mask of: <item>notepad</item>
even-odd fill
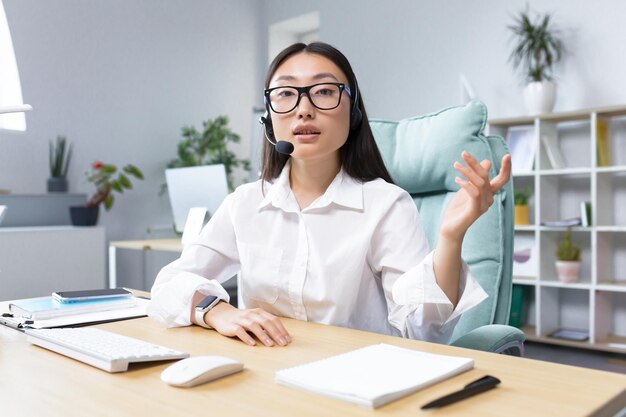
[[[472,369],[474,365],[473,359],[469,358],[428,353],[385,344],[376,344],[325,359],[275,372],[275,381],[280,384],[373,408],[378,407],[460,373]]]
[[[14,314],[32,320],[39,320],[85,313],[89,313],[120,309],[132,307],[136,304],[134,298],[97,299],[70,303],[63,303],[56,300],[50,296],[46,297],[42,297],[18,300],[12,301],[9,305],[9,310]]]

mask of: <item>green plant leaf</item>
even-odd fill
[[[112,207],[114,203],[115,200],[113,195],[111,194],[110,194],[104,199],[103,203],[106,210],[109,211]]]
[[[129,189],[132,189],[132,185],[130,181],[127,176],[121,173],[120,172],[118,179],[118,180],[122,187]]]
[[[100,167],[100,171],[106,174],[113,174],[117,171],[117,167],[115,165],[109,164],[103,164],[101,168]]]
[[[111,181],[110,184],[109,184],[112,189],[118,192],[123,193],[123,189],[121,184],[117,181]]]
[[[127,173],[139,179],[144,179],[143,173],[135,166],[131,164],[125,166],[123,170]]]

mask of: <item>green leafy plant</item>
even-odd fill
[[[556,251],[556,256],[558,260],[563,261],[580,261],[580,247],[576,243],[572,241],[571,236],[571,232],[569,229],[564,235],[559,244]]]
[[[49,154],[50,176],[57,178],[65,178],[67,175],[69,165],[72,153],[72,145],[67,141],[66,137],[58,135],[54,143],[51,139],[49,142]]]
[[[564,45],[559,36],[559,31],[551,22],[551,14],[537,15],[534,21],[530,17],[529,9],[518,14],[513,24],[507,27],[513,32],[514,48],[509,58],[515,68],[522,69],[527,80],[538,82],[552,79],[553,66],[560,61],[566,52]]]
[[[228,125],[228,116],[219,116],[215,120],[209,119],[203,122],[203,128],[200,133],[194,126],[182,127],[182,133],[183,139],[179,142],[177,150],[178,157],[170,161],[167,165],[168,168],[174,168],[216,164],[224,164],[228,178],[229,188],[234,189],[233,185],[232,172],[234,167],[242,167],[245,171],[250,171],[250,162],[246,159],[238,159],[236,155],[227,148],[228,142],[238,143],[240,140],[240,136],[232,132]]]
[[[529,187],[524,187],[526,188],[514,190],[514,205],[528,205],[528,200],[532,194],[532,189]]]
[[[122,172],[118,172],[117,166],[110,164],[106,164],[99,161],[95,161],[86,173],[87,180],[96,186],[96,191],[89,199],[86,205],[88,207],[96,207],[102,203],[107,211],[111,209],[115,200],[112,191],[123,193],[125,189],[128,190],[133,188],[130,178],[126,174],[134,177],[140,180],[144,178],[143,174],[136,166],[129,164],[123,167]]]

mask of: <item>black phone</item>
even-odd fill
[[[129,291],[122,288],[114,288],[112,289],[82,290],[83,291],[58,291],[52,293],[53,298],[60,302],[65,303],[108,298],[131,297],[132,293]]]

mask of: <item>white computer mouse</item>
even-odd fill
[[[242,363],[230,358],[222,356],[195,356],[178,361],[164,370],[161,374],[161,380],[170,385],[181,387],[191,387],[214,380],[221,377],[242,371],[244,366]]]

